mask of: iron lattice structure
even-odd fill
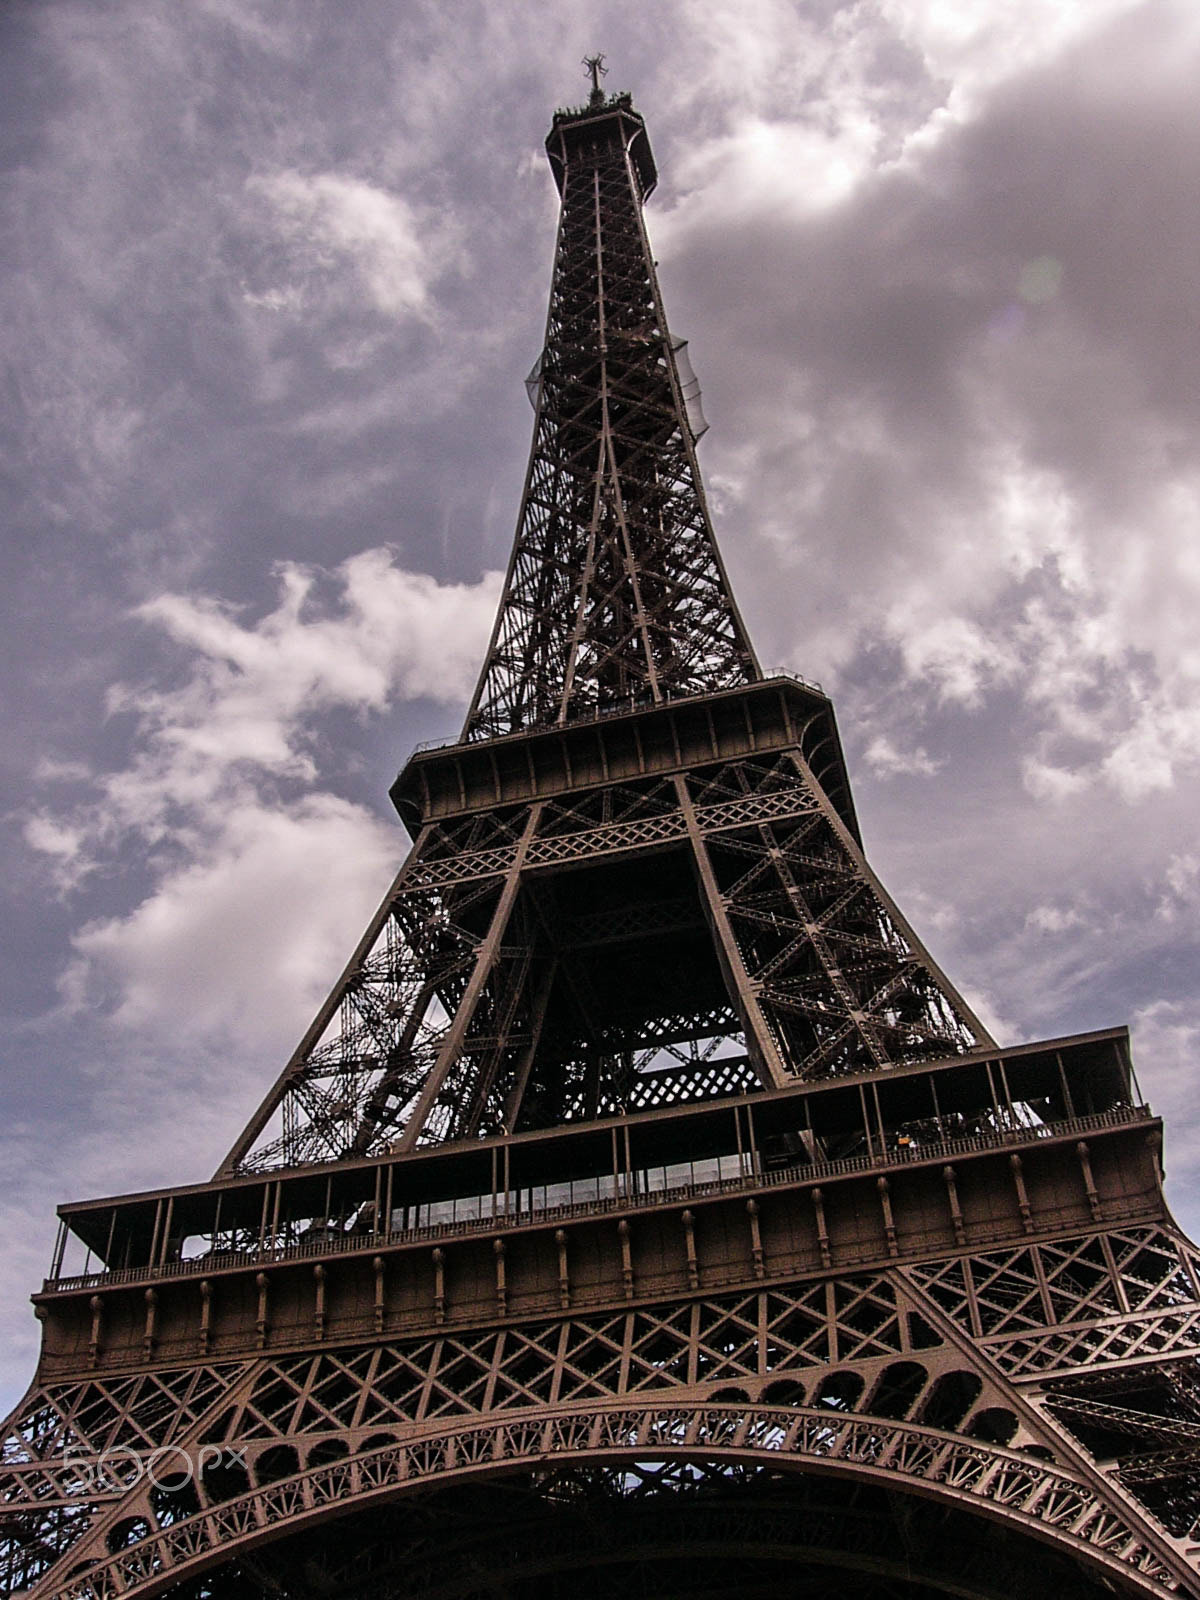
[[[761,673],[728,590],[695,466],[696,413],[664,315],[641,213],[656,172],[641,118],[597,79],[589,106],[556,115],[548,148],[563,204],[545,346],[533,378],[538,418],[514,551],[489,653],[459,741],[412,757],[391,791],[414,847],[327,1004],[211,1183],[65,1206],[51,1275],[34,1298],[45,1336],[35,1384],[5,1427],[0,1578],[5,1594],[104,1600],[127,1596],[586,1597],[624,1589],[655,1596],[1007,1597],[1034,1582],[1073,1597],[1200,1593],[1200,1259],[1164,1206],[1157,1120],[1137,1093],[1124,1029],[1000,1050],[926,951],[865,861],[831,704],[814,685]],[[64,1260],[69,1239],[90,1251],[79,1272]]]
[[[623,100],[585,118],[557,117],[547,146],[563,200],[544,349],[530,378],[537,416],[521,514],[497,622],[464,730],[466,738],[482,739],[572,720],[582,714],[738,685],[761,675],[730,590],[711,526],[694,451],[699,401],[689,407],[676,356],[683,346],[668,331],[641,208],[657,177],[642,121]]]

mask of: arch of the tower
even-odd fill
[[[1166,1567],[1100,1489],[1034,1455],[927,1426],[814,1406],[738,1404],[732,1394],[725,1403],[646,1404],[495,1417],[403,1440],[366,1438],[358,1451],[311,1453],[303,1466],[287,1451],[260,1456],[248,1472],[224,1470],[207,1481],[205,1500],[174,1520],[161,1496],[159,1527],[134,1514],[109,1523],[107,1558],[76,1561],[47,1593],[79,1600],[171,1595],[183,1600],[237,1600],[274,1594],[384,1598],[397,1593],[461,1600],[475,1595],[600,1597],[630,1587],[661,1596],[789,1593],[868,1600],[942,1594],[996,1600],[1036,1580],[1068,1600],[1114,1594],[1161,1594],[1174,1586]]]
[[[915,1600],[935,1596],[1006,1600],[1030,1586],[1055,1592],[1060,1600],[1100,1600],[1121,1588],[1055,1549],[929,1500],[815,1473],[778,1472],[757,1465],[659,1461],[500,1475],[397,1499],[338,1519],[334,1539],[328,1521],[252,1550],[233,1551],[223,1566],[171,1588],[172,1600],[259,1600],[264,1594],[337,1595],[345,1600],[390,1600],[394,1596],[449,1600],[504,1594],[512,1600],[607,1600],[614,1595],[652,1595],[661,1600],[776,1600],[783,1595],[815,1600]],[[435,1525],[453,1530],[445,1541],[434,1534]]]

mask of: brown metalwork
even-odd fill
[[[729,593],[704,504],[676,341],[668,333],[640,210],[656,174],[644,127],[625,96],[605,97],[595,56],[589,106],[557,115],[548,145],[563,205],[529,476],[497,626],[461,740],[413,755],[392,790],[414,848],[329,999],[212,1183],[65,1206],[52,1272],[34,1299],[44,1330],[37,1380],[3,1431],[0,1590],[41,1597],[492,1596],[586,1600],[623,1589],[659,1596],[1007,1596],[1036,1585],[1075,1597],[1200,1592],[1200,1261],[1162,1200],[1158,1121],[1138,1097],[1123,1029],[1000,1050],[936,964],[865,862],[831,705],[814,685],[761,675]],[[80,1271],[64,1258],[68,1239],[90,1252]]]
[[[557,116],[547,145],[563,199],[544,349],[535,370],[537,418],[520,519],[499,616],[463,734],[481,740],[611,706],[720,688],[758,678],[758,666],[726,581],[706,507],[677,360],[678,344],[669,333],[640,207],[655,178],[644,126],[625,96],[591,105],[583,114]]]

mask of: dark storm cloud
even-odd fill
[[[766,653],[842,683],[852,745],[894,790],[882,822],[920,854],[926,819],[903,808],[933,783],[948,834],[938,858],[952,869],[940,895],[975,884],[975,920],[952,935],[969,973],[1019,1032],[1046,1026],[1103,998],[1108,1021],[1137,1008],[1139,984],[1194,990],[1194,968],[1164,966],[1165,947],[1195,949],[1195,910],[1166,924],[1159,913],[1170,877],[1189,886],[1195,776],[1200,753],[1193,623],[1200,592],[1195,554],[1200,482],[1194,376],[1200,350],[1191,304],[1200,151],[1188,107],[1197,51],[1196,22],[1177,7],[1133,9],[1047,63],[982,93],[971,118],[937,122],[842,193],[817,206],[783,162],[756,207],[736,177],[757,153],[733,152],[733,175],[677,202],[665,233],[668,269],[705,340],[696,351],[717,425],[707,452],[711,483],[741,524],[725,547],[753,603]],[[1069,909],[1040,904],[1057,877]],[[762,540],[795,576],[783,589]],[[1010,854],[979,850],[981,837],[1009,839]],[[1101,910],[1106,900],[1122,907],[1118,926]]]
[[[866,177],[842,202],[790,218],[776,202],[729,220],[687,200],[672,217],[670,267],[705,331],[710,401],[736,420],[738,442],[754,459],[760,521],[782,525],[793,507],[808,577],[814,560],[821,575],[813,609],[828,617],[831,593],[874,608],[921,556],[937,562],[941,582],[955,581],[944,516],[976,505],[990,473],[1014,466],[1027,478],[1047,472],[1102,548],[1160,505],[1165,483],[1186,482],[1197,463],[1197,329],[1190,307],[1200,229],[1194,198],[1200,173],[1200,142],[1189,114],[1196,29],[1178,14],[1144,6],[1046,68],[996,90],[974,119]],[[962,563],[962,584],[996,581],[985,558]],[[778,173],[803,203],[806,174]],[[728,423],[710,447],[717,456],[728,441]],[[846,605],[836,620],[845,638]]]

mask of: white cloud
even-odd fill
[[[96,1006],[120,1028],[177,1042],[182,1032],[194,1045],[228,1047],[257,1058],[273,1049],[285,1052],[295,1031],[327,991],[362,925],[395,871],[403,848],[400,833],[358,807],[328,794],[314,794],[286,809],[266,807],[247,798],[229,813],[192,859],[164,873],[149,896],[127,914],[94,921],[74,935],[76,958],[63,977],[63,993],[73,1011]]]
[[[1168,1196],[1177,1209],[1197,1214],[1200,1210],[1200,1096],[1196,1094],[1197,1065],[1200,1060],[1200,1023],[1189,1006],[1163,999],[1142,1008],[1133,1016],[1131,1028],[1135,1063],[1143,1093],[1166,1124],[1165,1162],[1168,1181]]]
[[[877,735],[869,743],[863,753],[863,758],[873,773],[878,777],[885,780],[896,776],[934,776],[945,763],[932,759],[922,747],[916,746],[903,750],[898,749],[887,735]]]
[[[287,563],[280,568],[281,602],[275,611],[247,627],[218,601],[168,594],[141,607],[140,614],[197,654],[196,674],[183,690],[134,692],[115,696],[115,709],[133,709],[159,725],[205,725],[205,736],[225,760],[246,758],[269,767],[283,759],[280,746],[299,716],[341,705],[381,711],[393,698],[431,697],[451,704],[463,699],[473,679],[498,595],[498,575],[490,572],[476,585],[446,584],[397,566],[389,550],[375,548],[348,558],[332,575],[340,590],[335,605],[321,603],[317,571]],[[276,726],[264,741],[261,720]],[[243,734],[235,731],[246,717],[252,724]]]
[[[1200,702],[1189,705],[1170,704],[1175,686],[1171,683],[1144,704],[1140,718],[1121,734],[1115,746],[1102,760],[1101,771],[1126,800],[1137,801],[1154,791],[1172,787],[1180,767],[1194,767],[1200,759]]]
[[[475,585],[446,585],[399,567],[385,549],[354,555],[329,576],[290,564],[280,571],[280,604],[261,619],[246,623],[214,598],[166,595],[140,608],[140,615],[185,650],[189,669],[177,688],[118,686],[110,692],[110,709],[136,718],[133,752],[121,769],[95,776],[90,798],[60,815],[46,808],[26,823],[26,842],[53,862],[62,888],[72,888],[132,842],[146,856],[153,886],[134,908],[95,920],[76,934],[62,992],[71,1010],[95,1007],[121,1028],[203,1035],[222,1027],[244,1036],[277,1035],[278,996],[293,1017],[298,994],[311,998],[336,969],[335,945],[349,937],[347,905],[365,916],[368,882],[379,895],[399,847],[399,837],[358,807],[319,789],[313,749],[322,716],[337,708],[376,714],[397,700],[425,697],[456,706],[467,698],[494,613],[499,575],[490,573]]]
[[[243,289],[242,298],[245,304],[274,312],[296,312],[302,309],[304,302],[303,290],[297,284],[284,287],[274,287],[261,292],[254,292],[248,289]]]
[[[951,90],[949,102],[924,133],[933,137],[976,112],[980,99],[993,85],[1050,59],[1076,41],[1102,27],[1106,21],[1135,9],[1136,0],[1024,0],[1016,7],[1007,0],[882,0],[881,12],[906,42],[919,52],[932,75],[945,80]]]
[[[1047,764],[1034,757],[1025,757],[1021,763],[1022,779],[1025,787],[1035,800],[1052,802],[1064,800],[1089,786],[1086,775],[1068,770],[1060,766]]]
[[[67,824],[46,813],[39,813],[29,818],[24,825],[24,837],[30,848],[52,858],[56,863],[60,882],[69,883],[74,881],[74,868],[79,859],[84,841],[83,828]]]
[[[793,209],[792,194],[808,171],[786,144],[834,70],[818,50],[804,94],[785,112],[760,88],[758,114],[779,123],[777,146],[759,139],[742,185],[726,174],[727,129],[702,140],[688,170],[697,181],[671,217],[668,238],[708,297],[698,320],[718,342],[713,432],[706,447],[730,515],[771,546],[769,562],[746,562],[772,659],[787,658],[834,687],[871,650],[890,645],[911,688],[911,740],[948,707],[1012,706],[1024,739],[1024,782],[1036,798],[1105,790],[1132,804],[1171,790],[1200,771],[1200,537],[1200,461],[1194,395],[1179,379],[1196,352],[1190,272],[1198,242],[1193,198],[1200,148],[1188,127],[1183,59],[1196,66],[1200,32],[1194,8],[1034,4],[1018,21],[997,5],[914,3],[883,11],[932,72],[948,75],[971,110],[898,166],[863,152],[856,181],[820,219]],[[1112,246],[1153,233],[1153,253]],[[907,101],[891,110],[893,128],[917,109]],[[1141,77],[1114,70],[1131,50]],[[794,585],[779,582],[778,562],[790,564]],[[725,442],[720,406],[738,430]]]
[[[492,572],[474,585],[445,585],[397,566],[388,551],[377,548],[351,557],[330,576],[334,597],[324,601],[317,571],[289,564],[280,569],[281,600],[276,609],[249,625],[213,598],[165,595],[141,607],[138,614],[188,651],[192,670],[179,688],[117,685],[109,692],[109,714],[129,713],[137,720],[134,756],[120,770],[95,777],[99,798],[60,818],[44,812],[28,824],[27,839],[34,849],[70,859],[77,870],[80,856],[109,850],[129,831],[152,843],[170,836],[187,851],[227,814],[228,803],[272,779],[312,783],[317,776],[311,748],[319,715],[342,706],[360,714],[381,711],[398,699],[425,697],[456,706],[466,698],[477,670],[496,602],[500,578]]]
[[[848,196],[872,165],[880,131],[866,118],[841,118],[836,128],[799,122],[782,122],[747,113],[726,135],[702,143],[682,165],[678,180],[703,192],[705,208],[715,207],[731,226],[760,214],[764,206],[784,207],[798,217],[806,217],[831,207]],[[668,217],[655,233],[666,256],[682,247],[679,231]],[[804,184],[779,182],[782,172],[806,174]]]
[[[958,990],[988,1033],[991,1039],[1002,1045],[1021,1041],[1025,1034],[1003,1013],[990,989],[976,987],[969,984],[958,984]]]
[[[1042,904],[1037,906],[1025,916],[1025,926],[1042,933],[1057,934],[1086,926],[1085,920],[1076,907],[1065,908],[1048,904]]]
[[[1169,924],[1200,913],[1200,857],[1191,850],[1170,855],[1164,872],[1165,888],[1157,903],[1156,916]]]
[[[34,777],[39,782],[56,782],[69,783],[85,781],[91,777],[91,769],[87,763],[79,761],[66,761],[43,755],[38,761],[34,770]]]
[[[412,315],[428,321],[431,317],[430,284],[454,260],[447,224],[418,213],[404,196],[391,193],[361,179],[334,173],[305,174],[291,169],[252,176],[248,187],[268,199],[293,250],[293,267],[305,279],[343,273],[347,266],[355,269],[377,308],[390,316]],[[300,303],[304,284],[275,285],[256,293],[247,292],[246,299],[274,310],[290,309]]]
[[[1004,641],[990,636],[986,627],[964,616],[929,617],[917,625],[905,612],[901,602],[889,609],[887,629],[899,643],[907,674],[934,687],[943,700],[977,705],[983,692],[1011,675],[1015,667],[1011,651]]]

